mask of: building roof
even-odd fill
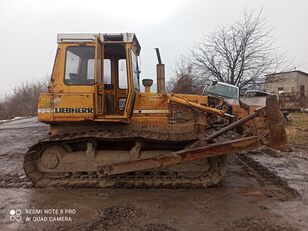
[[[296,72],[303,75],[308,77],[308,73],[298,70],[293,70],[295,71],[290,71],[282,72],[274,73],[265,75],[265,77],[273,76],[271,77],[273,77],[277,75],[287,74]]]

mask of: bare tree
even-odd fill
[[[271,37],[271,30],[266,25],[264,18],[261,17],[263,10],[250,12],[244,11],[242,19],[236,21],[231,25],[219,27],[213,32],[204,36],[203,42],[197,43],[192,52],[192,63],[198,72],[200,77],[209,80],[215,80],[235,85],[240,88],[261,86],[265,81],[265,75],[279,71],[285,70],[288,66],[284,55],[277,55],[277,48],[274,47]]]
[[[180,60],[177,64],[174,72],[176,76],[172,78],[169,83],[167,87],[167,91],[175,93],[192,94],[200,94],[202,91],[202,89],[198,83],[199,79],[198,78],[194,72],[193,66],[192,64],[188,62],[188,60],[185,56],[181,56]]]
[[[46,79],[29,81],[22,82],[12,89],[12,93],[6,96],[0,104],[0,120],[5,119],[10,119],[19,116],[32,116],[36,115],[37,109],[38,98],[40,93],[46,92],[48,87],[49,77],[44,78]]]

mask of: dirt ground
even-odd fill
[[[236,155],[229,157],[230,170],[219,186],[206,189],[178,189],[174,190],[158,189],[129,189],[59,188],[36,188],[28,181],[23,172],[22,165],[24,153],[29,146],[47,134],[47,126],[36,121],[36,117],[19,120],[0,124],[0,230],[7,230],[134,230],[138,231],[211,230],[266,230],[270,231],[281,230],[289,231],[294,230],[308,230],[308,210],[307,189],[300,194],[279,180],[274,180],[273,176]],[[298,129],[304,129],[297,122],[299,115],[295,115],[288,127],[288,134],[298,156],[303,161],[307,161],[307,145],[308,137],[302,134]],[[308,183],[307,170],[304,174],[304,181]],[[301,119],[308,125],[308,116]],[[297,137],[297,136],[301,136],[302,142]]]

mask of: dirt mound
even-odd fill
[[[105,208],[98,212],[99,215],[97,221],[98,222],[94,222],[91,228],[105,228],[114,226],[125,225],[132,223],[135,218],[142,217],[144,213],[145,212],[140,209],[138,209],[132,206],[111,206],[113,207],[109,207]]]
[[[139,208],[135,208],[134,206],[128,205],[122,206],[115,206],[104,208],[98,211],[97,217],[90,222],[82,223],[78,223],[74,225],[70,226],[65,226],[57,227],[59,231],[73,230],[96,231],[106,230],[111,231],[116,231],[120,230],[123,231],[129,230],[133,231],[137,231],[143,230],[135,224],[137,218],[141,218],[145,216],[145,211]]]
[[[126,231],[176,231],[176,229],[168,225],[160,223],[151,223],[143,225],[139,224],[142,218],[146,217],[146,213],[143,209],[137,208],[131,205],[125,205],[123,206],[114,206],[101,209],[98,213],[97,217],[90,222],[82,223],[78,223],[74,225],[68,226],[62,226],[57,228],[58,231],[76,230],[93,231]]]

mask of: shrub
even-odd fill
[[[33,116],[37,114],[37,106],[39,94],[47,91],[48,83],[48,79],[46,78],[42,80],[25,81],[21,83],[17,86],[12,89],[12,93],[4,97],[4,98],[0,104],[0,120],[7,119],[11,119],[18,116]]]

